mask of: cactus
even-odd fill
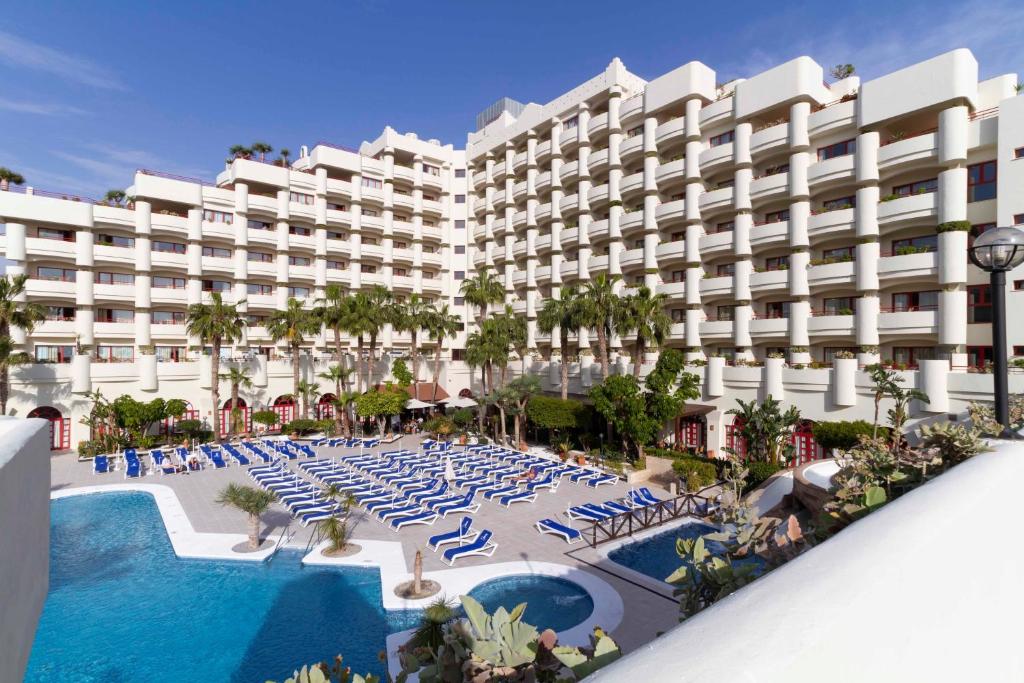
[[[352,673],[350,668],[342,665],[342,655],[337,655],[331,665],[325,662],[304,666],[298,671],[294,672],[292,677],[288,678],[284,683],[380,683],[381,679],[377,676],[369,674],[363,676]],[[409,674],[415,671],[415,667],[409,666],[407,660],[403,657],[403,670],[395,680],[387,676],[387,683],[405,683]],[[273,683],[271,680],[266,683]]]
[[[930,425],[922,425],[919,430],[923,446],[937,451],[944,465],[948,467],[958,464],[982,452],[992,450],[981,438],[981,429],[973,426],[969,428],[961,424],[946,422],[938,422]]]
[[[467,595],[461,598],[470,626],[467,630],[467,646],[474,656],[500,668],[515,667],[533,662],[536,657],[536,648],[532,647],[539,634],[535,627],[520,621],[527,603],[518,604],[510,613],[500,606],[493,616],[488,616],[479,602]]]
[[[590,637],[591,644],[590,648],[583,649],[567,647],[556,647],[552,649],[552,653],[560,663],[569,669],[577,680],[582,680],[598,669],[616,660],[621,656],[621,652],[616,643],[601,628],[595,628],[593,633]]]

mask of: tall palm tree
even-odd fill
[[[278,163],[283,167],[288,167],[288,160],[290,156],[290,150],[287,148],[281,148],[279,151],[279,156]]]
[[[20,185],[24,184],[25,180],[23,176],[12,170],[5,167],[0,167],[0,191],[8,191],[10,185]]]
[[[317,376],[322,379],[333,382],[335,389],[336,420],[339,433],[348,433],[348,423],[349,417],[347,404],[340,405],[342,396],[348,393],[344,386],[347,377],[352,371],[343,367],[340,364],[330,365],[327,371],[319,373]]]
[[[394,324],[397,331],[408,331],[411,337],[410,356],[414,383],[418,383],[420,378],[419,369],[420,360],[419,345],[419,335],[426,327],[426,322],[434,311],[434,306],[423,299],[419,294],[413,293],[404,304],[396,304],[395,311]]]
[[[482,328],[490,304],[496,304],[504,301],[505,289],[504,285],[497,276],[493,275],[490,271],[484,270],[474,277],[463,280],[460,289],[465,301],[479,309],[478,328]]]
[[[260,157],[261,162],[265,161],[266,155],[267,154],[273,151],[272,146],[267,143],[258,141],[254,143],[250,146],[250,150],[254,153],[258,153]]]
[[[6,414],[7,402],[9,395],[9,370],[11,366],[25,362],[25,358],[14,351],[13,341],[10,336],[12,326],[21,329],[28,335],[34,331],[36,325],[46,318],[45,310],[41,305],[19,300],[25,298],[27,274],[0,276],[0,340],[9,340],[6,355],[6,360],[0,368],[0,414]]]
[[[298,387],[299,394],[302,400],[302,415],[303,419],[309,418],[309,407],[312,397],[319,393],[320,387],[318,383],[300,380]]]
[[[229,148],[229,153],[235,158],[249,159],[252,155],[252,150],[242,145],[235,144]]]
[[[636,332],[636,339],[634,349],[634,359],[633,376],[639,379],[645,352],[651,342],[660,347],[669,333],[672,322],[664,310],[667,299],[666,295],[652,292],[649,287],[642,285],[637,288],[635,293],[623,299],[616,316],[616,330],[621,336]]]
[[[271,315],[267,325],[267,332],[275,342],[283,341],[287,343],[291,355],[293,376],[293,396],[300,397],[300,351],[308,335],[315,335],[319,330],[319,318],[311,311],[303,307],[303,303],[295,298],[289,298],[286,305],[285,309],[276,311]]]
[[[607,380],[609,376],[609,338],[620,299],[614,292],[613,285],[618,276],[610,278],[602,273],[584,284],[580,292],[579,322],[580,326],[596,330],[598,342],[599,358],[603,379]]]
[[[218,495],[215,501],[221,505],[233,507],[248,514],[249,526],[248,546],[250,550],[257,550],[260,546],[260,527],[261,517],[276,499],[276,495],[271,491],[265,489],[231,483],[224,487]]]
[[[481,372],[481,394],[485,396],[488,392],[487,372],[488,354],[484,338],[480,332],[474,330],[467,338],[465,352],[465,361],[471,370],[479,368]]]
[[[515,314],[511,305],[506,304],[501,317],[510,346],[521,359],[521,368],[522,374],[526,373],[526,356],[529,350],[528,322],[526,318]]]
[[[367,378],[367,389],[372,385],[376,356],[376,349],[378,337],[386,325],[394,320],[395,314],[393,295],[389,290],[381,285],[375,285],[367,295],[367,302],[369,306],[365,316],[366,325],[365,330],[368,337]]]
[[[434,309],[426,316],[424,324],[429,336],[435,343],[432,383],[432,401],[436,401],[436,392],[439,380],[441,364],[441,356],[444,340],[457,334],[462,330],[462,322],[459,316],[451,313],[447,304],[442,304],[440,308]]]
[[[199,338],[203,345],[210,344],[212,349],[211,366],[211,396],[213,408],[213,428],[214,438],[219,438],[220,433],[219,388],[219,367],[222,344],[231,344],[241,339],[246,322],[237,309],[237,304],[226,304],[219,292],[212,292],[210,304],[197,303],[189,306],[186,328],[188,334]]]
[[[527,339],[527,323],[525,318],[516,316],[511,306],[506,303],[504,312],[492,316],[488,323],[493,321],[492,329],[488,331],[487,335],[493,347],[493,360],[500,370],[501,387],[506,385],[508,366],[511,354],[509,352],[510,348],[525,354]]]
[[[239,408],[239,395],[241,389],[251,389],[253,386],[253,382],[249,375],[248,371],[238,366],[230,366],[227,372],[220,375],[220,379],[227,381],[231,387],[230,408],[231,424],[229,430],[232,434],[240,431],[236,412]],[[218,406],[215,404],[214,409],[219,410]]]
[[[9,337],[0,337],[0,414],[6,415],[6,408],[9,397],[10,386],[8,377],[10,368],[29,363],[33,360],[30,355],[24,352],[15,351],[13,340]]]
[[[557,328],[559,332],[559,346],[561,357],[560,369],[561,377],[561,400],[568,400],[568,358],[569,336],[570,332],[578,327],[578,309],[577,290],[570,286],[562,286],[559,292],[559,298],[547,300],[538,315],[537,322],[539,330],[546,334],[551,334]]]
[[[341,334],[347,323],[351,310],[351,299],[339,283],[331,283],[325,288],[324,296],[315,302],[316,311],[321,323],[333,332],[333,342],[336,360],[343,369],[344,363],[344,355],[341,340]],[[347,378],[349,373],[345,372],[341,376],[341,384],[338,388],[338,395],[343,390],[347,389]]]
[[[343,327],[350,336],[355,336],[357,340],[357,358],[356,363],[358,384],[362,385],[360,389],[366,391],[369,387],[369,380],[363,381],[363,376],[359,370],[361,364],[365,367],[363,356],[365,338],[373,324],[372,304],[367,292],[357,292],[346,300],[346,311],[344,315]]]
[[[117,205],[121,205],[126,199],[127,195],[123,190],[110,190],[105,194],[104,199],[107,202]]]

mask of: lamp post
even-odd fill
[[[992,322],[993,369],[995,414],[996,419],[1003,427],[1002,438],[1016,439],[1021,437],[1011,429],[1009,420],[1005,296],[1006,272],[1024,263],[1024,231],[1010,227],[999,227],[985,232],[976,238],[968,251],[971,262],[990,274]]]

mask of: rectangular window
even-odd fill
[[[289,256],[288,261],[289,265],[294,266],[311,266],[311,260],[309,257],[295,256]]]
[[[127,248],[134,247],[134,238],[107,234],[96,234],[95,239],[95,245],[108,246]]]
[[[454,225],[455,229],[465,229],[466,225],[466,221],[461,219],[458,219],[454,221]]]
[[[716,270],[717,276],[730,276],[734,275],[735,269],[735,263],[726,264],[718,265]]]
[[[465,301],[464,297],[459,296],[455,296],[457,297],[454,297],[454,305],[459,306],[460,306],[464,305]]]
[[[360,216],[377,217],[381,214],[375,209],[370,209],[365,207],[360,210]]]
[[[778,210],[780,211],[768,212],[765,215],[765,223],[771,223],[788,221],[790,217],[790,209]]]
[[[306,227],[290,225],[289,228],[289,234],[293,235],[302,236],[311,236],[312,233],[310,228]]]
[[[933,193],[937,191],[937,178],[923,180],[893,187],[893,194],[902,197],[919,194]]]
[[[850,297],[835,297],[833,298],[825,298],[823,301],[823,315],[853,315],[855,308],[854,298]]]
[[[685,270],[675,270],[671,272],[671,280],[669,281],[676,283],[685,281]]]
[[[631,138],[639,136],[643,134],[643,124],[632,128],[627,131],[627,137]]]
[[[360,272],[363,273],[372,274],[377,272],[376,266],[367,264],[360,264]]]
[[[633,248],[636,249],[640,249],[644,248],[644,240],[642,239],[636,239],[638,240],[634,240],[634,243]]]
[[[71,242],[75,241],[74,233],[69,230],[60,230],[48,228],[38,228],[37,233],[37,237],[43,239],[47,239]]]
[[[465,272],[463,271],[455,271],[454,274],[454,279],[457,280],[464,280],[465,278]]]
[[[73,321],[75,318],[75,307],[51,306],[46,306],[46,320],[51,321]]]
[[[578,124],[578,116],[574,116],[563,121],[563,126],[565,130],[577,128]]]
[[[276,259],[272,253],[259,251],[247,251],[247,260],[251,262],[272,262]]]
[[[269,320],[269,316],[265,315],[255,314],[247,314],[246,316],[247,324],[251,326],[262,326],[266,324]]]
[[[685,309],[671,309],[670,313],[672,322],[675,323],[680,323],[685,322]]]
[[[96,322],[103,323],[125,323],[134,321],[134,311],[127,309],[98,308],[96,311]]]
[[[422,248],[423,253],[426,254],[432,254],[436,252],[436,249],[432,246],[424,245]]]
[[[54,267],[37,267],[37,279],[44,280],[53,281],[74,282],[76,278],[76,270]]]
[[[788,318],[790,317],[790,302],[767,302],[765,306],[766,317],[771,319]]]
[[[202,249],[202,257],[221,258],[231,258],[232,254],[230,249],[215,247],[204,246]]]
[[[714,147],[732,142],[734,139],[734,131],[730,131],[714,136],[709,139],[709,146]]]
[[[128,285],[134,284],[135,278],[134,274],[103,272],[95,272],[95,284]]]
[[[454,248],[454,253],[457,255],[462,255],[466,253],[466,249],[465,245],[456,245]]]
[[[966,350],[968,358],[967,362],[969,367],[982,368],[993,362],[993,351],[991,346],[968,346]],[[1021,355],[1017,352],[1021,347],[1014,347],[1014,355]]]
[[[34,349],[35,355],[35,362],[40,363],[70,363],[74,353],[74,347],[71,345],[35,345]]]
[[[250,219],[247,222],[248,229],[253,230],[271,230],[273,226],[268,222]]]
[[[96,348],[95,359],[99,362],[107,362],[111,363],[120,362],[133,362],[134,358],[134,346],[112,345],[98,345]]]
[[[187,360],[186,348],[182,346],[155,346],[155,354],[159,362],[183,362]]]
[[[157,310],[152,312],[152,324],[185,324],[186,318],[185,312],[181,311],[161,311]]]
[[[186,286],[186,282],[185,278],[180,278],[165,276],[153,276],[152,281],[152,288],[184,289]]]
[[[314,196],[308,194],[296,192],[290,192],[289,197],[289,201],[303,205],[314,205]]]
[[[765,269],[769,271],[788,270],[789,264],[789,255],[783,255],[775,257],[769,257],[765,259]]]
[[[232,288],[231,283],[227,281],[211,280],[202,280],[202,291],[209,292],[230,292]]]
[[[310,294],[310,290],[308,287],[294,286],[288,286],[288,296],[291,298],[307,298]]]
[[[423,271],[422,275],[423,279],[433,280],[437,278],[437,273],[434,271]]]
[[[676,232],[671,235],[670,240],[672,242],[681,242],[685,240],[685,232]]]
[[[996,184],[997,174],[997,162],[993,160],[968,166],[968,202],[982,201],[996,198],[997,194]]]
[[[854,208],[856,204],[855,196],[851,195],[851,196],[842,197],[824,201],[823,204],[823,211],[827,212],[829,211]]]
[[[423,167],[423,172],[428,175],[435,176],[440,176],[440,169],[435,166],[424,164]]]
[[[329,202],[328,201],[327,206],[327,210],[347,211],[347,206],[344,204],[340,204]]]
[[[272,295],[274,291],[273,285],[260,283],[247,283],[247,293],[253,295]]]
[[[408,244],[406,242],[402,241],[395,241],[393,244],[393,248],[398,249],[406,249],[408,248]]]
[[[1024,158],[1024,147],[1019,147],[1014,149],[1014,159],[1020,159]]]
[[[151,243],[151,250],[155,252],[182,254],[186,254],[186,245],[183,243],[156,240]]]
[[[968,323],[992,323],[992,306],[990,284],[968,286],[967,290],[968,298]]]
[[[457,178],[465,178],[466,176],[466,169],[464,168],[458,168],[460,169],[455,169],[454,173],[454,177]]]
[[[717,320],[722,321],[734,321],[734,313],[735,305],[721,305],[717,307]]]
[[[1024,225],[1024,213],[1020,213],[1018,214],[1014,214],[1013,219],[1013,225]]]
[[[326,264],[327,270],[346,270],[348,266],[346,262],[335,260],[327,260]]]
[[[892,357],[895,364],[913,368],[917,367],[920,360],[929,360],[934,358],[934,347],[893,347]]]
[[[927,235],[916,237],[893,240],[892,245],[892,249],[893,255],[902,255],[925,252],[931,252],[936,250],[938,241],[937,235]]]
[[[462,194],[456,194],[455,197],[455,203],[458,204],[465,204],[466,202],[466,195]]]
[[[893,312],[907,312],[918,311],[937,310],[938,306],[939,290],[928,290],[930,291],[894,293],[892,296],[892,308]]]
[[[364,176],[361,180],[361,183],[363,187],[378,189],[381,189],[383,185],[382,179],[373,178]]]
[[[856,144],[854,139],[844,141],[818,148],[817,153],[817,157],[818,161],[822,161],[834,158],[853,154],[856,150]]]
[[[393,271],[393,275],[401,277],[403,277],[407,276],[407,272],[405,268],[394,268]]]
[[[326,235],[327,239],[336,240],[346,240],[347,238],[346,233],[334,231],[328,231]]]
[[[227,212],[211,210],[203,210],[203,220],[207,222],[218,223],[231,223],[233,220],[233,215]]]
[[[843,262],[855,260],[855,247],[851,246],[835,247],[822,250],[822,260],[828,263]]]

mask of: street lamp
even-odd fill
[[[990,289],[992,317],[993,367],[995,410],[995,418],[1003,427],[1002,438],[1022,438],[1011,429],[1009,421],[1005,299],[1005,273],[1024,263],[1024,231],[1010,227],[1000,227],[986,231],[976,238],[968,251],[971,262],[990,274]]]

